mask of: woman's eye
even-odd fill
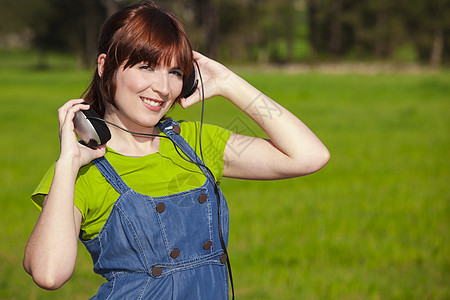
[[[140,70],[151,71],[154,69],[150,66],[148,65],[140,65],[139,68]]]
[[[179,71],[173,70],[175,71],[171,71],[170,73],[178,77],[182,77],[183,75],[181,71]]]

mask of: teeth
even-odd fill
[[[141,98],[144,102],[152,106],[156,107],[162,105],[162,102],[157,102],[149,99],[143,98]]]

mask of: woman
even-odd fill
[[[222,65],[192,50],[184,29],[173,16],[148,1],[121,9],[104,24],[99,40],[98,66],[84,99],[69,100],[58,111],[60,130],[60,155],[32,196],[33,201],[43,209],[25,249],[24,268],[41,288],[58,289],[71,277],[75,267],[78,237],[85,244],[94,261],[94,270],[108,280],[98,291],[96,298],[191,299],[228,299],[228,287],[226,247],[228,231],[228,212],[225,200],[216,184],[223,177],[264,180],[289,178],[313,173],[323,167],[329,159],[329,152],[316,136],[295,116]],[[180,93],[192,70],[194,58],[198,65],[203,79],[205,99],[222,96],[251,117],[267,133],[268,139],[243,136],[212,125],[203,125],[202,130],[197,122],[174,122],[164,116],[177,101],[184,109],[200,101],[202,89],[198,88],[191,96],[183,97]],[[77,142],[73,121],[76,111],[89,109],[89,105],[106,121],[136,134],[111,126],[111,138],[106,145],[91,149]],[[199,140],[200,129],[202,142],[206,151],[201,151]]]

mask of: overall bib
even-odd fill
[[[207,179],[201,187],[176,194],[160,197],[153,197],[137,193],[129,187],[125,183],[106,159],[102,157],[94,161],[97,168],[120,195],[115,203],[107,220],[100,232],[94,239],[82,241],[92,256],[95,272],[105,277],[108,281],[101,285],[97,293],[92,299],[228,299],[228,277],[226,259],[221,243],[219,229],[223,228],[223,240],[227,246],[229,221],[226,201],[220,190],[216,190],[220,196],[220,205],[215,194],[214,179],[204,167],[199,165]],[[179,124],[169,119],[157,125],[191,160],[201,164],[200,159],[195,152],[179,134],[180,130]]]

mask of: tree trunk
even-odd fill
[[[375,56],[381,58],[385,58],[388,54],[387,43],[386,38],[387,40],[387,23],[388,19],[387,12],[384,1],[379,8],[376,14],[376,19],[375,42]]]
[[[308,33],[308,37],[309,45],[311,53],[311,57],[314,58],[317,54],[319,49],[319,45],[318,40],[319,42],[318,22],[318,9],[315,0],[308,0],[306,1],[307,7],[307,13]]]
[[[342,29],[341,22],[342,0],[335,0],[332,4],[331,10],[330,21],[330,33],[329,48],[330,54],[334,56],[338,56],[341,51]]]
[[[431,66],[436,68],[440,66],[442,62],[442,59],[444,47],[444,31],[440,28],[435,31],[434,36],[431,52],[430,58],[430,62]]]
[[[83,3],[85,12],[84,27],[84,45],[83,53],[81,56],[81,63],[83,67],[91,67],[96,58],[97,44],[97,34],[98,30],[96,8],[95,1],[89,0],[84,0]]]
[[[294,51],[295,29],[295,17],[294,2],[291,0],[287,0],[283,7],[282,12],[284,16],[285,28],[286,35],[285,38],[287,50],[286,57],[286,61],[288,62],[292,62],[294,58]]]
[[[219,29],[220,19],[220,2],[216,0],[210,0],[204,5],[205,11],[204,16],[206,17],[205,23],[206,29],[205,27],[206,37],[206,55],[212,58],[217,58],[219,54],[219,47],[220,33]]]

